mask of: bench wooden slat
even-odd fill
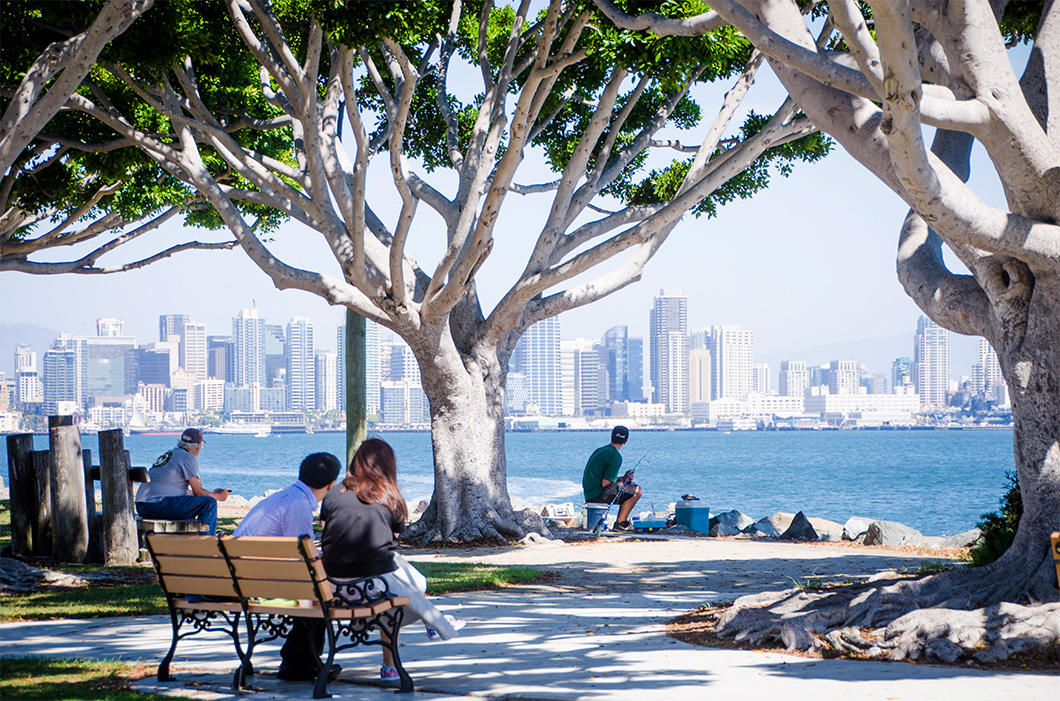
[[[302,580],[267,580],[239,578],[239,584],[240,590],[245,597],[269,598],[300,599],[314,600],[317,596],[314,585],[307,577]]]
[[[223,578],[230,578],[230,571],[227,564],[218,552],[214,557],[201,557],[158,554],[155,559],[162,574],[171,576],[174,574],[204,576]]]
[[[178,608],[184,609],[214,611],[241,612],[242,608],[241,604],[237,601],[231,602],[223,602],[203,601],[192,603],[182,598],[174,599],[174,605]]]
[[[205,577],[170,575],[163,575],[163,582],[166,589],[170,594],[179,594],[233,597],[237,596],[231,578]]]
[[[217,556],[222,557],[217,547],[216,537],[208,535],[200,536],[169,534],[160,534],[150,533],[145,536],[148,541],[153,552],[157,555],[183,555],[205,557]]]
[[[222,537],[226,551],[230,557],[239,558],[245,557],[258,558],[281,558],[294,559],[303,562],[297,539],[270,537],[253,537],[247,536],[236,538],[229,536]],[[317,557],[315,546],[311,545],[311,558]]]
[[[309,576],[305,562],[300,557],[298,560],[276,559],[237,558],[232,558],[232,563],[237,576],[253,579],[278,579],[282,580],[305,579]]]

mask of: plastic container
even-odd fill
[[[595,504],[586,503],[583,508],[583,513],[585,517],[583,526],[586,530],[590,530],[594,529],[600,520],[606,516],[608,509],[607,505]]]
[[[676,523],[685,526],[698,533],[705,534],[709,533],[709,506],[704,502],[697,500],[683,500],[675,503],[675,509]]]

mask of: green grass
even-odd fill
[[[169,701],[171,697],[133,691],[129,689],[130,682],[153,674],[153,668],[110,661],[93,661],[57,658],[21,657],[0,657],[0,699],[46,699],[50,701],[82,700],[119,701]]]
[[[90,587],[60,588],[28,594],[0,595],[0,621],[57,619],[62,618],[91,618],[165,613],[167,608],[159,587],[155,584],[126,584],[106,585],[94,584]],[[414,564],[428,578],[428,593],[438,594],[494,588],[500,586],[534,581],[542,575],[536,568],[440,562],[420,562]],[[61,569],[72,572],[125,570],[142,572],[141,568],[106,568],[88,565],[84,566],[64,565]]]

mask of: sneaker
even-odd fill
[[[626,520],[627,521],[616,522],[611,530],[618,532],[630,532],[634,530],[632,525],[630,521]]]
[[[454,630],[459,630],[466,626],[466,621],[447,614],[444,615],[445,619],[447,620]],[[441,639],[441,635],[436,629],[431,626],[427,625],[426,630],[429,640],[433,641]]]
[[[384,664],[380,666],[380,680],[387,681],[400,681],[400,675],[397,669]]]

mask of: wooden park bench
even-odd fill
[[[158,681],[170,680],[169,667],[179,640],[201,631],[222,631],[232,638],[240,664],[233,676],[233,688],[242,688],[246,676],[254,673],[251,658],[256,645],[289,635],[296,618],[322,619],[326,623],[327,657],[315,681],[313,698],[327,698],[327,676],[336,653],[366,643],[389,648],[400,677],[400,692],[412,692],[413,682],[401,663],[398,648],[398,633],[409,597],[391,596],[383,579],[374,576],[346,585],[359,593],[364,602],[353,607],[336,599],[334,584],[326,577],[316,545],[308,535],[299,538],[223,537],[150,533],[145,536],[170,613],[173,630],[172,645],[158,667]],[[297,599],[296,605],[262,599]],[[378,640],[368,639],[373,628],[381,632]],[[246,644],[240,642],[240,627],[244,628]]]

